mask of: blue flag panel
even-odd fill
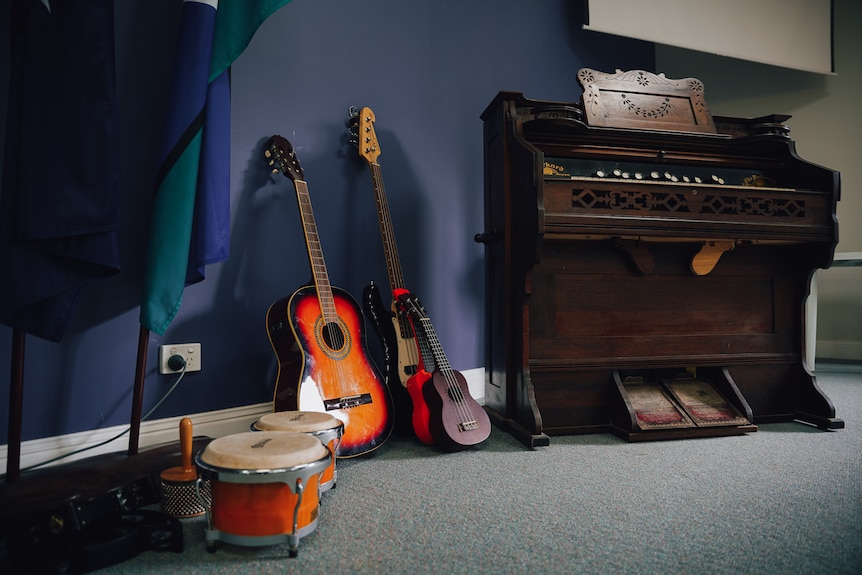
[[[184,0],[180,38],[160,173],[154,202],[142,297],[141,325],[153,332],[163,335],[181,306],[184,287],[204,279],[206,265],[227,260],[229,255],[230,231],[230,105],[229,66],[245,48],[260,25],[270,14],[290,0]]]

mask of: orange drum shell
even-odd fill
[[[251,536],[266,536],[288,534],[294,533],[294,512],[298,498],[289,485],[280,482],[249,484],[214,481],[212,485],[212,514],[213,526],[220,531],[234,535]],[[315,522],[319,515],[318,476],[312,476],[303,488],[302,501],[296,517],[296,526],[299,531]]]
[[[215,439],[195,458],[202,475],[211,479],[212,494],[211,515],[213,525],[218,531],[239,536],[270,536],[296,533],[315,523],[319,513],[319,477],[335,457],[317,438],[305,434],[281,431],[277,432],[246,432]],[[302,498],[297,511],[300,488]],[[294,530],[294,513],[296,525]]]

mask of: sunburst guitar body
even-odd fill
[[[371,452],[384,443],[392,432],[392,400],[387,387],[366,350],[364,332],[364,318],[356,301],[346,291],[330,285],[312,212],[307,186],[291,146],[283,137],[272,136],[266,153],[275,171],[280,171],[292,179],[296,188],[314,280],[313,285],[302,286],[289,297],[279,299],[271,305],[266,314],[267,334],[279,363],[274,396],[274,411],[312,411],[329,413],[344,423],[344,430],[336,453],[337,457],[350,457]]]

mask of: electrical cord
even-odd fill
[[[82,448],[60,455],[39,463],[20,469],[18,473],[24,473],[81,453],[92,450],[110,443],[122,437],[131,431],[131,425],[128,428],[113,437],[93,445]],[[171,369],[180,370],[179,375],[176,380],[153,407],[141,418],[142,422],[147,420],[156,410],[170,395],[175,389],[183,378],[186,372],[187,365],[183,357],[178,355],[172,355],[168,361],[168,365]],[[6,474],[1,474],[0,479],[5,479]]]

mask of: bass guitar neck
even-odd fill
[[[396,414],[396,428],[403,432],[413,431],[422,441],[428,442],[428,433],[421,422],[426,420],[427,406],[417,381],[428,379],[427,374],[434,370],[435,363],[434,358],[420,342],[412,322],[396,304],[394,292],[404,289],[404,281],[380,165],[377,160],[381,152],[374,125],[377,120],[372,110],[367,107],[358,110],[351,108],[350,128],[353,136],[352,141],[369,166],[373,187],[390,288],[393,294],[390,304],[386,309],[374,285],[367,287],[363,298],[366,312],[369,316],[385,350],[386,368],[386,379],[392,391]]]

